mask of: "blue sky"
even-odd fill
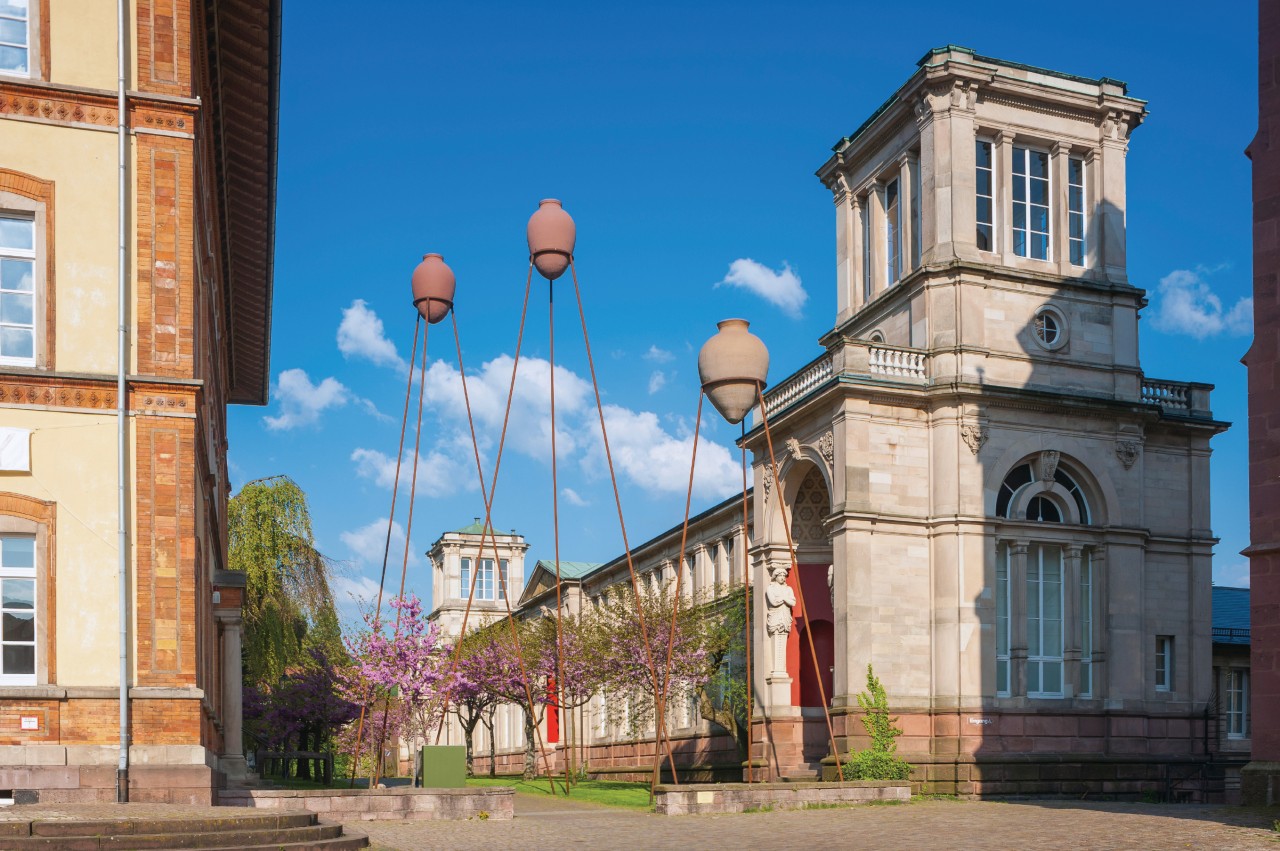
[[[583,4],[377,4],[376,14],[354,15],[351,4],[312,0],[285,5],[271,405],[230,412],[232,482],[281,473],[295,477],[310,497],[318,544],[342,564],[341,592],[375,589],[390,498],[386,472],[394,459],[414,317],[408,279],[423,252],[440,251],[458,275],[457,320],[490,475],[517,328],[527,260],[524,225],[541,197],[561,198],[578,223],[576,259],[633,544],[680,521],[697,393],[696,352],[721,318],[743,315],[770,347],[774,382],[821,353],[815,340],[835,322],[834,220],[830,193],[812,176],[838,138],[849,133],[905,79],[928,48],[954,42],[990,55],[1082,75],[1118,78],[1149,103],[1150,117],[1133,133],[1128,160],[1129,274],[1151,299],[1141,327],[1141,361],[1148,377],[1215,383],[1214,414],[1237,425],[1213,442],[1213,524],[1219,537],[1214,579],[1231,585],[1247,581],[1246,420],[1245,376],[1251,267],[1248,145],[1256,126],[1256,10],[1252,4],[1130,3],[1110,8],[1106,27],[1082,10],[1009,5],[808,3]],[[606,560],[621,550],[608,478],[591,437],[588,372],[569,287],[558,291],[557,340],[562,559]],[[456,384],[454,341],[447,320],[430,336],[431,371],[408,584],[425,598],[431,592],[425,550],[442,533],[484,514]],[[494,520],[529,537],[532,560],[551,556],[551,486],[538,392],[547,375],[547,285],[535,281],[524,355],[532,358],[499,482]],[[736,431],[713,416],[705,418],[694,511],[733,491],[737,469]],[[748,259],[806,295],[802,307],[773,305],[746,288],[722,285],[735,261]]]

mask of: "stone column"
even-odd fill
[[[902,155],[899,161],[899,232],[900,280],[904,279],[915,267],[912,251],[914,230],[913,213],[914,205],[920,202],[914,194],[913,179],[917,166],[913,152],[909,152]]]
[[[1050,149],[1050,238],[1052,257],[1060,275],[1067,276],[1075,276],[1076,272],[1069,259],[1068,184],[1068,169],[1069,147],[1061,142],[1055,142]]]
[[[1013,265],[1012,257],[1016,256],[1013,251],[1012,228],[1012,184],[1013,150],[1014,136],[1012,132],[1006,130],[996,134],[993,140],[993,169],[994,191],[993,202],[995,206],[993,221],[994,235],[994,249],[1001,256],[1003,265]]]
[[[1064,637],[1063,651],[1064,663],[1064,697],[1076,697],[1080,692],[1081,681],[1080,662],[1082,653],[1080,591],[1080,572],[1083,550],[1080,545],[1069,545],[1063,548],[1063,615]]]
[[[227,613],[215,613],[222,628],[222,672],[223,686],[221,711],[224,737],[223,752],[219,761],[219,767],[230,779],[243,778],[248,772],[243,752],[242,715],[243,710],[241,629],[242,621],[239,610]]]
[[[851,196],[849,203],[849,217],[851,226],[850,243],[850,302],[854,313],[866,304],[866,280],[864,276],[863,259],[865,248],[863,240],[864,218],[867,214],[867,205],[860,196]]]
[[[1106,564],[1103,547],[1095,546],[1089,548],[1089,558],[1091,567],[1092,613],[1092,650],[1091,654],[1092,688],[1091,694],[1093,699],[1102,699],[1107,696],[1106,681],[1107,636],[1106,623],[1107,619],[1106,606],[1107,595],[1106,590],[1107,579],[1105,570]]]
[[[1102,268],[1107,280],[1127,284],[1126,211],[1125,161],[1127,154],[1128,116],[1119,116],[1114,113],[1103,121],[1100,141],[1101,153],[1098,173]]]
[[[855,312],[858,302],[855,268],[860,260],[854,249],[854,234],[856,230],[855,202],[842,175],[838,175],[837,187],[834,192],[834,201],[836,209],[837,289],[837,325],[843,322]]]
[[[878,180],[870,185],[867,195],[867,214],[870,222],[869,235],[870,247],[871,299],[876,297],[888,287],[886,264],[885,237],[886,217],[884,199],[884,184]]]
[[[1010,542],[1009,610],[1010,632],[1010,695],[1015,696],[1026,696],[1026,673],[1028,649],[1027,622],[1027,601],[1026,592],[1029,543],[1025,541]]]

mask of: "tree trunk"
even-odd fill
[[[466,777],[474,777],[473,735],[476,726],[479,720],[478,714],[470,714],[464,719],[460,712],[457,714],[464,733],[464,740],[466,752]]]
[[[537,757],[535,749],[535,725],[532,713],[525,711],[525,726],[526,744],[525,761],[523,777],[527,780],[537,778]]]
[[[747,730],[735,713],[726,709],[717,707],[711,699],[705,692],[700,692],[699,697],[699,710],[702,718],[722,727],[733,737],[740,760],[744,761],[748,760],[748,749]]]
[[[489,755],[490,759],[488,773],[491,778],[496,777],[496,746],[494,718],[494,708],[491,707],[487,713],[487,717],[483,716],[486,729],[488,733],[489,745]]]

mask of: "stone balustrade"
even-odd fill
[[[921,350],[886,346],[878,344],[874,344],[869,347],[869,372],[873,375],[884,375],[896,378],[904,378],[924,381],[926,377],[925,363],[926,353]]]
[[[1211,418],[1209,399],[1212,386],[1193,382],[1179,382],[1144,378],[1141,385],[1141,399],[1144,403],[1158,405],[1163,412],[1176,415],[1200,418]]]
[[[833,377],[833,361],[830,354],[824,354],[791,376],[780,385],[765,395],[766,412],[771,416],[797,401]]]

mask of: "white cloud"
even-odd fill
[[[660,391],[666,385],[666,377],[663,371],[659,370],[654,370],[650,376],[648,384],[648,394],[653,395]]]
[[[1222,301],[1205,279],[1214,270],[1198,268],[1194,270],[1175,270],[1161,279],[1157,288],[1158,296],[1151,321],[1155,329],[1172,334],[1183,334],[1201,339],[1225,333],[1232,336],[1240,336],[1252,333],[1252,298],[1242,297],[1229,309],[1224,309]]]
[[[1221,567],[1215,567],[1214,571],[1215,575],[1214,584],[1230,587],[1237,587],[1250,588],[1250,563],[1246,561],[1240,561]]]
[[[347,358],[362,358],[379,365],[404,369],[408,366],[398,354],[394,343],[386,337],[382,321],[363,299],[355,299],[349,307],[343,310],[342,320],[337,330],[337,342],[340,352]]]
[[[431,497],[447,496],[462,490],[475,490],[478,486],[473,464],[463,457],[463,451],[472,452],[469,438],[456,434],[452,440],[439,443],[425,455],[419,454],[416,485],[416,495]],[[391,489],[395,483],[396,469],[395,459],[377,450],[357,447],[351,454],[350,460],[355,463],[357,475],[372,481],[379,487]],[[413,482],[413,454],[410,449],[404,456],[401,462],[399,486],[401,493],[406,493]]]
[[[323,411],[329,408],[344,406],[352,397],[345,386],[332,377],[328,377],[314,385],[304,370],[296,368],[282,371],[278,376],[275,397],[281,407],[279,416],[266,416],[263,421],[270,430],[287,430],[315,423]]]
[[[589,505],[589,502],[579,495],[576,491],[568,487],[561,489],[561,496],[571,505],[579,507],[585,507]]]
[[[375,608],[378,595],[378,582],[361,574],[353,577],[338,574],[331,579],[330,587],[340,619],[347,624],[355,625],[360,623],[362,614],[366,611],[372,613]],[[384,604],[394,596],[397,588],[385,589],[383,595]]]
[[[666,363],[674,360],[674,354],[655,345],[651,345],[648,351],[642,357],[647,360],[657,363]]]
[[[381,568],[385,552],[390,564],[400,564],[403,558],[405,543],[405,532],[403,526],[398,522],[391,523],[391,534],[389,551],[387,542],[388,518],[383,517],[357,529],[342,532],[339,537],[355,559],[362,565]],[[409,552],[409,565],[416,565],[419,561],[417,547],[411,544]]]
[[[668,493],[684,493],[688,485],[688,474],[693,445],[693,434],[677,437],[663,429],[654,413],[633,411],[614,405],[604,405],[604,412],[611,453],[616,468],[641,487]],[[699,436],[697,463],[694,474],[694,491],[697,495],[721,498],[741,490],[741,470],[726,448]],[[597,423],[593,431],[595,441],[581,462],[587,471],[598,474],[607,469]]]
[[[510,447],[533,458],[548,459],[550,455],[550,386],[551,372],[549,360],[524,356],[519,362],[507,438]],[[513,358],[504,354],[486,363],[467,379],[467,389],[478,432],[482,431],[496,441],[501,429],[511,378]],[[590,382],[561,366],[555,366],[557,417],[557,452],[565,458],[577,452],[579,439],[571,425],[588,407],[593,398]],[[460,375],[453,366],[442,361],[434,361],[428,369],[426,380],[426,395],[432,407],[461,426],[465,422],[466,410]]]
[[[777,307],[792,318],[799,318],[808,296],[803,288],[800,278],[788,264],[784,263],[781,271],[777,272],[749,258],[741,258],[732,262],[724,279],[715,285],[740,287],[758,295]]]

